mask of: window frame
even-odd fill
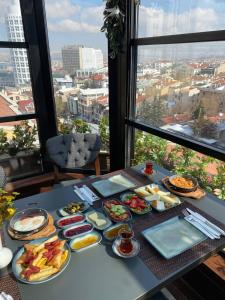
[[[137,129],[154,135],[189,148],[202,153],[216,158],[225,162],[225,150],[220,149],[190,138],[158,128],[154,126],[145,124],[135,120],[136,94],[137,65],[138,47],[140,46],[163,45],[169,45],[174,44],[214,42],[225,41],[225,30],[209,31],[189,33],[160,36],[145,37],[137,38],[138,26],[138,10],[134,0],[132,0],[130,6],[131,6],[127,13],[133,11],[133,15],[126,15],[130,22],[126,23],[131,27],[126,30],[131,33],[130,34],[128,46],[128,51],[130,58],[130,63],[128,68],[130,71],[128,75],[127,87],[128,91],[127,98],[128,108],[125,123],[127,127],[128,134],[127,135],[128,144],[127,146],[126,165],[129,166],[131,158],[133,158],[134,148],[134,131]]]
[[[55,107],[53,87],[51,71],[50,56],[47,31],[44,0],[20,0],[20,7],[21,11],[23,32],[24,36],[24,42],[8,41],[0,41],[0,48],[17,49],[26,49],[28,60],[28,66],[30,74],[30,81],[32,89],[33,99],[35,109],[34,113],[9,116],[0,117],[0,123],[35,119],[37,123],[38,133],[40,145],[40,152],[42,159],[43,173],[51,170],[49,163],[44,159],[46,155],[46,151],[45,147],[47,139],[56,135],[57,135],[57,131]]]

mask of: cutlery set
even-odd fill
[[[192,209],[187,208],[182,210],[183,215],[185,216],[184,219],[198,229],[207,236],[211,239],[220,239],[221,236],[225,236],[225,231],[221,229],[221,228],[214,224],[198,213],[191,210]]]
[[[76,186],[74,186],[74,192],[79,196],[81,200],[88,202],[88,204],[92,205],[94,201],[101,199],[90,189],[90,188],[85,185],[83,185],[83,186],[79,188]]]

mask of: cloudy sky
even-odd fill
[[[139,36],[147,36],[193,32],[201,31],[225,29],[225,0],[159,0],[155,1],[151,0],[141,0],[141,5],[139,15]],[[59,51],[63,45],[75,43],[102,49],[106,53],[106,39],[103,33],[99,32],[102,24],[102,15],[105,2],[102,0],[46,0],[46,10],[49,33],[50,45],[52,51]],[[20,0],[0,0],[0,39],[5,41],[6,37],[4,18],[8,12],[10,6],[12,11],[12,3],[18,3]]]

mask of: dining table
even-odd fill
[[[178,259],[166,260],[149,244],[141,237],[141,231],[146,228],[160,223],[181,212],[181,210],[171,208],[169,213],[160,213],[153,210],[146,216],[133,216],[132,224],[136,237],[141,243],[141,252],[136,257],[125,259],[116,256],[112,250],[112,244],[103,238],[100,244],[84,251],[71,253],[71,259],[66,269],[57,277],[50,281],[36,285],[26,284],[16,280],[13,276],[11,266],[0,271],[0,291],[5,289],[14,296],[14,300],[45,300],[50,299],[59,300],[63,299],[90,300],[117,300],[148,299],[167,285],[196,267],[205,260],[225,247],[225,236],[217,241],[209,241],[199,245],[179,255]],[[38,194],[15,201],[15,206],[18,211],[26,208],[37,207],[47,210],[55,220],[60,219],[57,210],[71,202],[81,201],[74,191],[74,185],[64,186],[48,192]],[[193,199],[182,196],[183,205],[187,205],[206,215],[221,226],[225,226],[225,202],[211,194],[207,193],[202,199]],[[90,189],[100,196],[93,187],[92,183],[99,180],[108,178],[114,175],[121,174],[133,182],[137,188],[153,182],[142,174],[143,165],[139,165],[86,180],[77,184],[78,188],[85,183]],[[13,251],[14,255],[25,242],[12,239],[7,232],[7,223],[3,229],[3,236],[4,244]],[[169,171],[157,165],[154,165],[154,182],[162,188],[162,178],[171,174]],[[101,210],[102,197],[94,206],[96,210]],[[119,193],[110,197],[119,199]]]

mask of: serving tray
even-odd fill
[[[122,192],[128,189],[136,187],[135,186],[135,184],[128,179],[122,175],[116,175],[104,180],[100,180],[93,183],[92,184],[93,187],[104,197],[108,197],[115,194]]]
[[[188,197],[196,199],[200,199],[206,195],[206,192],[198,186],[196,190],[191,192],[181,192],[173,188],[173,187],[170,183],[168,177],[164,177],[162,180],[162,182],[167,189],[172,193],[181,196]]]
[[[159,224],[144,230],[142,234],[146,239],[164,258],[169,259],[191,248],[201,242],[207,239],[205,235],[189,223],[184,219],[178,216],[177,216],[170,219]]]

